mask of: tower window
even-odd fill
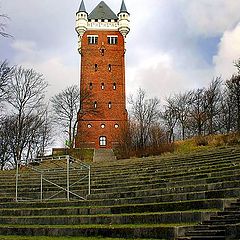
[[[99,44],[98,43],[98,36],[96,35],[88,35],[88,44],[93,45]]]
[[[90,90],[92,90],[93,89],[93,85],[92,81],[89,85]]]
[[[113,83],[113,90],[116,90],[116,83]]]
[[[105,124],[101,124],[101,128],[103,129],[107,126]]]
[[[95,101],[94,103],[94,107],[96,110],[97,106],[97,101]]]
[[[92,128],[92,125],[90,124],[87,125],[88,128]]]
[[[111,72],[112,68],[111,64],[109,64],[108,67],[109,72]]]
[[[105,136],[101,136],[99,139],[99,145],[103,147],[107,145],[107,138]]]
[[[101,88],[103,91],[105,87],[104,83],[101,83]]]
[[[112,103],[110,101],[108,104],[108,108],[111,109],[112,107]]]
[[[116,124],[114,126],[116,129],[120,127],[118,126],[120,125]]]
[[[98,66],[99,65],[95,64],[95,71],[98,71]]]
[[[108,36],[108,44],[112,45],[116,45],[118,42],[118,37],[116,36]]]

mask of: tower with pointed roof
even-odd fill
[[[118,145],[121,134],[127,123],[127,116],[125,90],[125,39],[130,30],[129,25],[129,19],[130,15],[127,10],[124,0],[122,2],[119,13],[116,15],[106,3],[102,0],[89,14],[86,10],[84,0],[81,0],[80,6],[77,13],[76,28],[78,36],[78,50],[81,56],[81,65],[80,90],[82,95],[88,96],[82,102],[78,117],[78,121],[77,134],[75,142],[75,147],[93,148],[95,149],[104,148],[111,149]]]

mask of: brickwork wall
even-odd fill
[[[76,147],[89,147],[100,148],[99,141],[100,137],[106,137],[106,148],[112,148],[113,144],[116,145],[122,128],[126,126],[127,118],[125,88],[125,54],[124,39],[121,33],[117,31],[86,31],[82,39],[81,72],[81,76],[80,89],[85,89],[91,93],[91,101],[83,103],[81,111],[83,114],[79,115],[78,133],[76,140]],[[98,44],[88,44],[88,35],[98,35]],[[108,44],[108,36],[118,36],[118,42],[116,45]],[[94,113],[88,110],[94,108]],[[96,108],[93,107],[96,101]],[[105,126],[103,129],[103,123]]]

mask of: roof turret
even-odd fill
[[[89,13],[88,19],[107,19],[116,20],[119,18],[116,15],[108,6],[104,1],[101,1],[94,9],[90,14]]]

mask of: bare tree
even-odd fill
[[[6,19],[9,19],[8,16],[4,15],[5,14],[0,14],[0,36],[5,37],[12,37],[10,34],[6,33],[6,24],[4,23]]]
[[[30,139],[26,135],[26,133],[29,129],[29,125],[26,123],[34,122],[33,126],[33,130],[37,128],[37,125],[34,126],[36,119],[34,119],[34,116],[38,116],[42,111],[44,104],[45,91],[47,86],[47,84],[42,75],[36,72],[32,69],[25,69],[21,67],[17,67],[14,69],[14,73],[8,85],[8,93],[7,100],[11,107],[14,117],[14,121],[13,126],[15,133],[15,140],[14,145],[12,149],[15,162],[18,162],[22,157],[24,149],[26,146],[26,139]]]
[[[137,143],[137,147],[141,149],[145,149],[149,142],[149,136],[150,130],[152,125],[159,121],[160,115],[160,100],[157,98],[148,99],[147,100],[145,91],[139,88],[136,98],[131,97],[130,101],[129,101],[132,107],[132,108],[131,112],[132,116],[134,122],[135,120],[138,125],[136,137]]]
[[[161,113],[161,118],[163,121],[164,125],[166,128],[168,142],[170,143],[174,142],[175,138],[174,135],[174,131],[178,118],[177,119],[177,114],[176,112],[174,99],[169,97],[169,98],[166,99],[166,105],[165,105],[163,110]]]
[[[2,61],[4,62],[0,62],[0,102],[4,101],[7,94],[7,86],[9,83],[11,79],[13,71],[13,68],[8,66],[8,65],[7,61]]]
[[[192,92],[192,101],[190,115],[191,117],[190,124],[192,128],[193,132],[197,133],[198,136],[203,135],[205,130],[205,125],[207,121],[207,106],[206,102],[205,89],[201,88],[203,89],[198,89]]]
[[[240,74],[238,75],[233,75],[231,79],[225,82],[232,100],[233,116],[235,116],[236,120],[235,128],[237,132],[240,132]]]
[[[175,112],[179,123],[181,127],[182,136],[182,140],[185,140],[186,130],[188,126],[190,114],[190,112],[192,101],[192,92],[188,91],[190,92],[182,93],[175,95]]]
[[[220,77],[216,77],[216,78],[212,80],[209,86],[205,91],[206,104],[207,110],[207,115],[208,133],[211,134],[216,133],[219,129],[220,125],[219,124],[220,108],[221,90],[221,86],[222,82]]]
[[[67,133],[68,137],[68,143],[69,147],[73,148],[73,141],[76,133],[77,117],[78,112],[80,107],[80,95],[79,88],[75,85],[68,87],[64,90],[63,91],[56,95],[51,99],[55,122],[63,127],[65,133]]]
[[[7,164],[8,163],[9,163],[12,158],[11,148],[10,147],[10,136],[9,131],[11,131],[9,120],[12,121],[7,117],[2,117],[0,120],[0,170],[3,170]]]

